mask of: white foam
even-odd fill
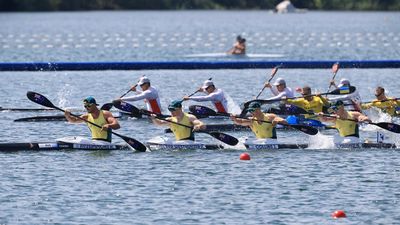
[[[315,135],[310,135],[309,138],[309,144],[308,148],[311,149],[330,149],[334,148],[333,136],[328,136],[320,133],[320,132]]]

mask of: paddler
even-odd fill
[[[291,104],[299,107],[311,113],[318,113],[323,112],[324,108],[329,108],[330,104],[327,99],[323,97],[319,94],[317,94],[314,96],[312,96],[311,88],[308,86],[304,86],[301,90],[302,98],[292,99],[288,99],[284,98],[288,104]]]
[[[206,80],[203,84],[203,86],[198,90],[204,92],[208,95],[204,96],[191,96],[193,97],[185,96],[184,95],[183,100],[191,100],[199,102],[206,101],[211,101],[215,107],[217,112],[222,113],[228,113],[228,102],[222,89],[217,89],[214,84],[211,80]]]
[[[138,94],[134,96],[124,97],[116,100],[123,101],[138,101],[144,99],[145,102],[147,107],[147,110],[152,112],[156,114],[161,114],[162,111],[158,91],[155,87],[151,86],[151,84],[150,79],[145,76],[142,76],[137,84],[131,87],[131,91],[133,91],[137,93]],[[135,86],[140,86],[142,90],[142,91],[137,90]]]
[[[81,118],[98,125],[102,127],[99,128],[91,124],[87,123],[92,135],[92,140],[100,140],[110,142],[112,141],[112,133],[108,131],[119,129],[120,126],[116,118],[114,118],[111,112],[103,110],[99,110],[96,101],[91,95],[83,100],[84,106],[88,113],[80,116]],[[65,118],[71,123],[80,123],[85,122],[78,118],[71,116],[70,111],[66,110],[65,113]]]
[[[274,96],[274,97],[269,98],[266,100],[279,100],[283,98],[283,97],[290,98],[294,97],[294,94],[291,88],[286,86],[286,81],[282,78],[277,78],[273,85],[272,85],[268,82],[266,82],[264,86],[267,88],[270,88],[271,91]]]
[[[178,100],[174,100],[169,104],[168,109],[171,113],[171,117],[169,117],[164,120],[162,120],[157,119],[155,114],[152,114],[152,121],[157,125],[164,125],[169,126],[174,134],[177,141],[182,140],[195,140],[193,132],[198,130],[205,129],[205,124],[199,120],[193,115],[183,112],[182,107],[182,101]],[[171,122],[179,123],[193,128],[190,128],[176,124]],[[165,120],[169,120],[170,122],[166,121]]]
[[[398,110],[400,106],[400,101],[391,97],[387,97],[385,94],[385,88],[379,86],[375,89],[375,93],[376,99],[369,103],[366,103],[361,105],[362,109],[368,109],[372,107],[380,108],[383,112],[387,113],[392,116],[398,115],[400,112],[396,110]]]
[[[361,98],[359,93],[356,89],[355,91],[349,94],[343,94],[335,97],[331,97],[327,100],[334,102],[340,100],[344,102],[346,110],[352,111],[356,111],[360,112],[361,110],[361,105],[360,107],[361,102]],[[337,87],[334,80],[331,80],[330,84],[336,88],[338,88],[345,93],[346,91],[350,91],[350,89],[351,85],[349,80],[343,77],[340,81],[339,85]]]
[[[339,136],[335,136],[334,142],[337,144],[360,143],[359,134],[359,127],[358,122],[372,122],[368,117],[363,114],[359,112],[353,111],[347,111],[344,106],[344,102],[340,100],[336,101],[331,108],[335,112],[328,117],[324,116],[322,112],[318,114],[322,121],[330,121],[335,123],[335,127],[339,132]]]
[[[236,39],[236,42],[232,48],[228,51],[227,50],[227,54],[239,55],[246,54],[246,44],[245,46],[246,39],[241,37],[239,34]]]
[[[276,125],[279,123],[288,124],[286,120],[274,114],[270,113],[263,113],[261,110],[261,104],[257,102],[252,102],[247,110],[247,111],[251,113],[251,117],[245,118],[239,118],[235,116],[230,116],[234,123],[243,126],[247,126],[251,128],[257,139],[267,139],[268,143],[276,143],[277,138],[276,131]],[[267,121],[269,122],[262,122]]]

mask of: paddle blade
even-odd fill
[[[189,111],[193,114],[197,116],[198,115],[203,117],[212,116],[216,116],[217,114],[214,110],[204,106],[196,105],[192,105],[190,106],[189,107]]]
[[[318,129],[310,126],[302,125],[291,125],[289,126],[300,131],[307,134],[312,135],[316,135],[318,133]]]
[[[141,114],[139,109],[136,107],[126,102],[118,101],[113,101],[113,104],[116,108],[126,112],[130,113],[135,116],[135,115],[139,115]]]
[[[336,95],[340,95],[349,94],[353,93],[356,89],[356,87],[352,86],[343,86],[341,87],[336,89],[330,92],[329,92],[325,94]]]
[[[380,127],[380,128],[396,133],[400,133],[400,125],[398,124],[385,122],[382,122],[378,123],[370,123],[373,124]]]
[[[234,146],[239,143],[238,139],[230,135],[224,133],[216,132],[205,132],[208,134],[224,143],[229,145]]]
[[[103,110],[108,111],[113,107],[113,103],[106,103],[99,109]]]
[[[128,137],[115,133],[113,133],[125,141],[129,146],[131,148],[135,149],[137,151],[141,152],[145,152],[146,150],[146,146],[140,142],[135,139]]]
[[[36,103],[46,107],[58,109],[58,107],[54,106],[53,103],[44,96],[38,93],[29,91],[27,93],[27,98],[32,101]]]

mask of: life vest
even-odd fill
[[[192,128],[190,128],[176,124],[172,123],[170,123],[170,128],[174,134],[177,141],[178,140],[194,140],[194,135],[192,131]],[[170,117],[170,119],[172,122],[176,122],[184,125],[192,127],[193,126],[189,119],[189,117],[187,113],[184,113],[183,117],[181,121],[178,121],[177,117]]]
[[[106,131],[102,131],[101,128],[100,128],[89,123],[87,123],[87,125],[90,130],[92,135],[92,139],[97,140],[102,140],[106,141],[111,142],[111,132]],[[107,124],[107,122],[105,118],[102,110],[101,109],[98,118],[93,118],[93,116],[90,112],[88,115],[88,116],[87,120],[101,127],[106,124]]]

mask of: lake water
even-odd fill
[[[327,137],[335,131],[325,131],[317,137],[309,137],[294,131],[284,131],[277,133],[282,142],[311,142],[316,146],[311,149],[249,152],[253,160],[240,162],[239,155],[246,150],[242,147],[220,151],[193,151],[134,153],[129,151],[109,152],[85,152],[81,151],[0,153],[0,178],[0,224],[271,224],[400,224],[399,189],[400,159],[399,150],[327,150],[323,148]],[[0,62],[65,61],[73,62],[96,61],[195,61],[238,60],[225,57],[187,57],[192,54],[218,53],[229,49],[238,33],[247,39],[249,54],[282,54],[282,57],[248,58],[239,60],[347,60],[399,59],[400,13],[369,12],[365,13],[343,12],[310,12],[303,14],[276,15],[261,11],[198,11],[136,12],[119,12],[35,13],[0,13]],[[193,92],[209,77],[230,96],[234,107],[255,96],[269,77],[270,70],[154,70],[148,71],[80,71],[46,72],[1,72],[0,107],[39,107],[26,98],[26,91],[34,91],[44,94],[57,106],[82,108],[81,99],[92,94],[100,104],[110,101],[126,91],[142,74],[146,74],[160,91],[163,108],[172,100]],[[82,125],[71,125],[64,122],[17,123],[12,120],[28,116],[58,114],[46,112],[1,112],[0,124],[3,129],[0,142],[50,141],[65,136],[88,136],[88,129]],[[357,87],[364,101],[373,99],[373,90],[378,85],[384,86],[391,96],[399,97],[398,69],[339,69],[336,80],[346,77]],[[280,69],[275,77],[284,77],[292,88],[311,84],[314,91],[325,92],[332,75],[331,70],[313,69]],[[145,120],[122,119],[120,133],[143,142],[153,137],[166,135],[163,128],[157,127]],[[329,214],[338,209],[346,210],[348,218],[334,221]],[[361,132],[362,137],[374,141],[375,127],[364,127]],[[229,134],[239,137],[252,135],[245,132]],[[399,145],[399,135],[387,134]],[[199,139],[212,142],[207,135],[199,135]],[[271,97],[267,89],[261,97]],[[184,102],[186,108],[195,102]],[[124,143],[115,136],[114,142]],[[206,120],[207,124],[221,121]]]

